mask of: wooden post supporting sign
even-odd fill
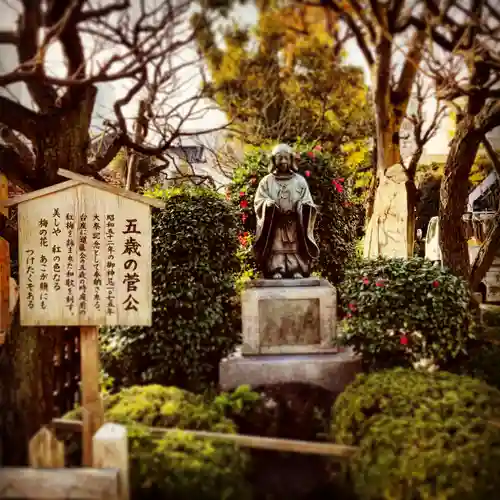
[[[83,434],[83,466],[90,466],[92,461],[92,438],[104,422],[102,402],[100,396],[99,326],[150,326],[152,321],[151,254],[151,207],[164,208],[164,202],[143,196],[64,170],[59,170],[58,174],[70,180],[9,200],[7,206],[18,205],[20,318],[21,324],[27,326],[79,326],[81,333],[81,400],[84,425]]]

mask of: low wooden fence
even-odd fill
[[[0,499],[19,499],[36,500],[49,499],[53,500],[86,499],[129,500],[129,468],[127,429],[119,424],[105,423],[93,437],[92,468],[65,468],[65,455],[64,444],[55,437],[55,430],[74,432],[81,435],[83,427],[82,422],[59,419],[54,419],[51,428],[43,427],[30,442],[29,455],[31,468],[5,468],[0,470]],[[296,453],[328,456],[343,460],[349,459],[355,451],[355,447],[325,443],[261,437],[257,436],[200,431],[181,430],[197,437],[230,442],[243,447]],[[155,436],[160,437],[166,433],[179,432],[177,428],[156,428],[149,428]]]

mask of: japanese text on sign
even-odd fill
[[[21,306],[21,322],[25,325],[147,325],[151,323],[151,232],[150,209],[147,205],[87,186],[81,185],[43,198],[31,200],[19,206],[21,267],[20,280]]]

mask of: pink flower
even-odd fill
[[[315,153],[311,151],[306,154],[311,158],[315,158]]]
[[[351,317],[352,319],[352,314],[351,313],[347,313],[346,316],[346,317],[350,319]]]
[[[355,304],[353,303],[349,303],[348,306],[349,308],[352,312],[356,312],[357,308]]]
[[[243,208],[247,208],[248,206],[248,201],[246,200],[242,200],[240,203],[240,207]]]
[[[245,196],[245,192],[244,191],[240,191],[239,194],[240,197],[244,197]]]
[[[257,181],[258,180],[254,177],[252,178],[251,179],[251,184],[255,184]]]
[[[436,281],[433,281],[432,285],[434,288],[438,288],[440,284],[439,281],[435,280]]]
[[[385,285],[383,281],[381,280],[380,280],[375,283],[376,287],[384,287]]]
[[[313,149],[316,151],[321,151],[322,149],[321,145],[317,144],[319,145],[316,145]]]
[[[401,335],[400,340],[400,344],[403,345],[407,345],[408,343],[408,337],[405,335]]]
[[[305,171],[304,173],[306,177],[310,177],[311,173],[309,170]]]
[[[366,277],[363,277],[362,281],[364,285],[368,285],[370,283],[369,279],[365,276]]]

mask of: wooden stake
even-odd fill
[[[83,428],[82,443],[82,466],[92,466],[92,440],[94,435],[104,422],[104,415],[99,386],[100,376],[99,344],[97,327],[80,327],[81,383],[81,399]]]

